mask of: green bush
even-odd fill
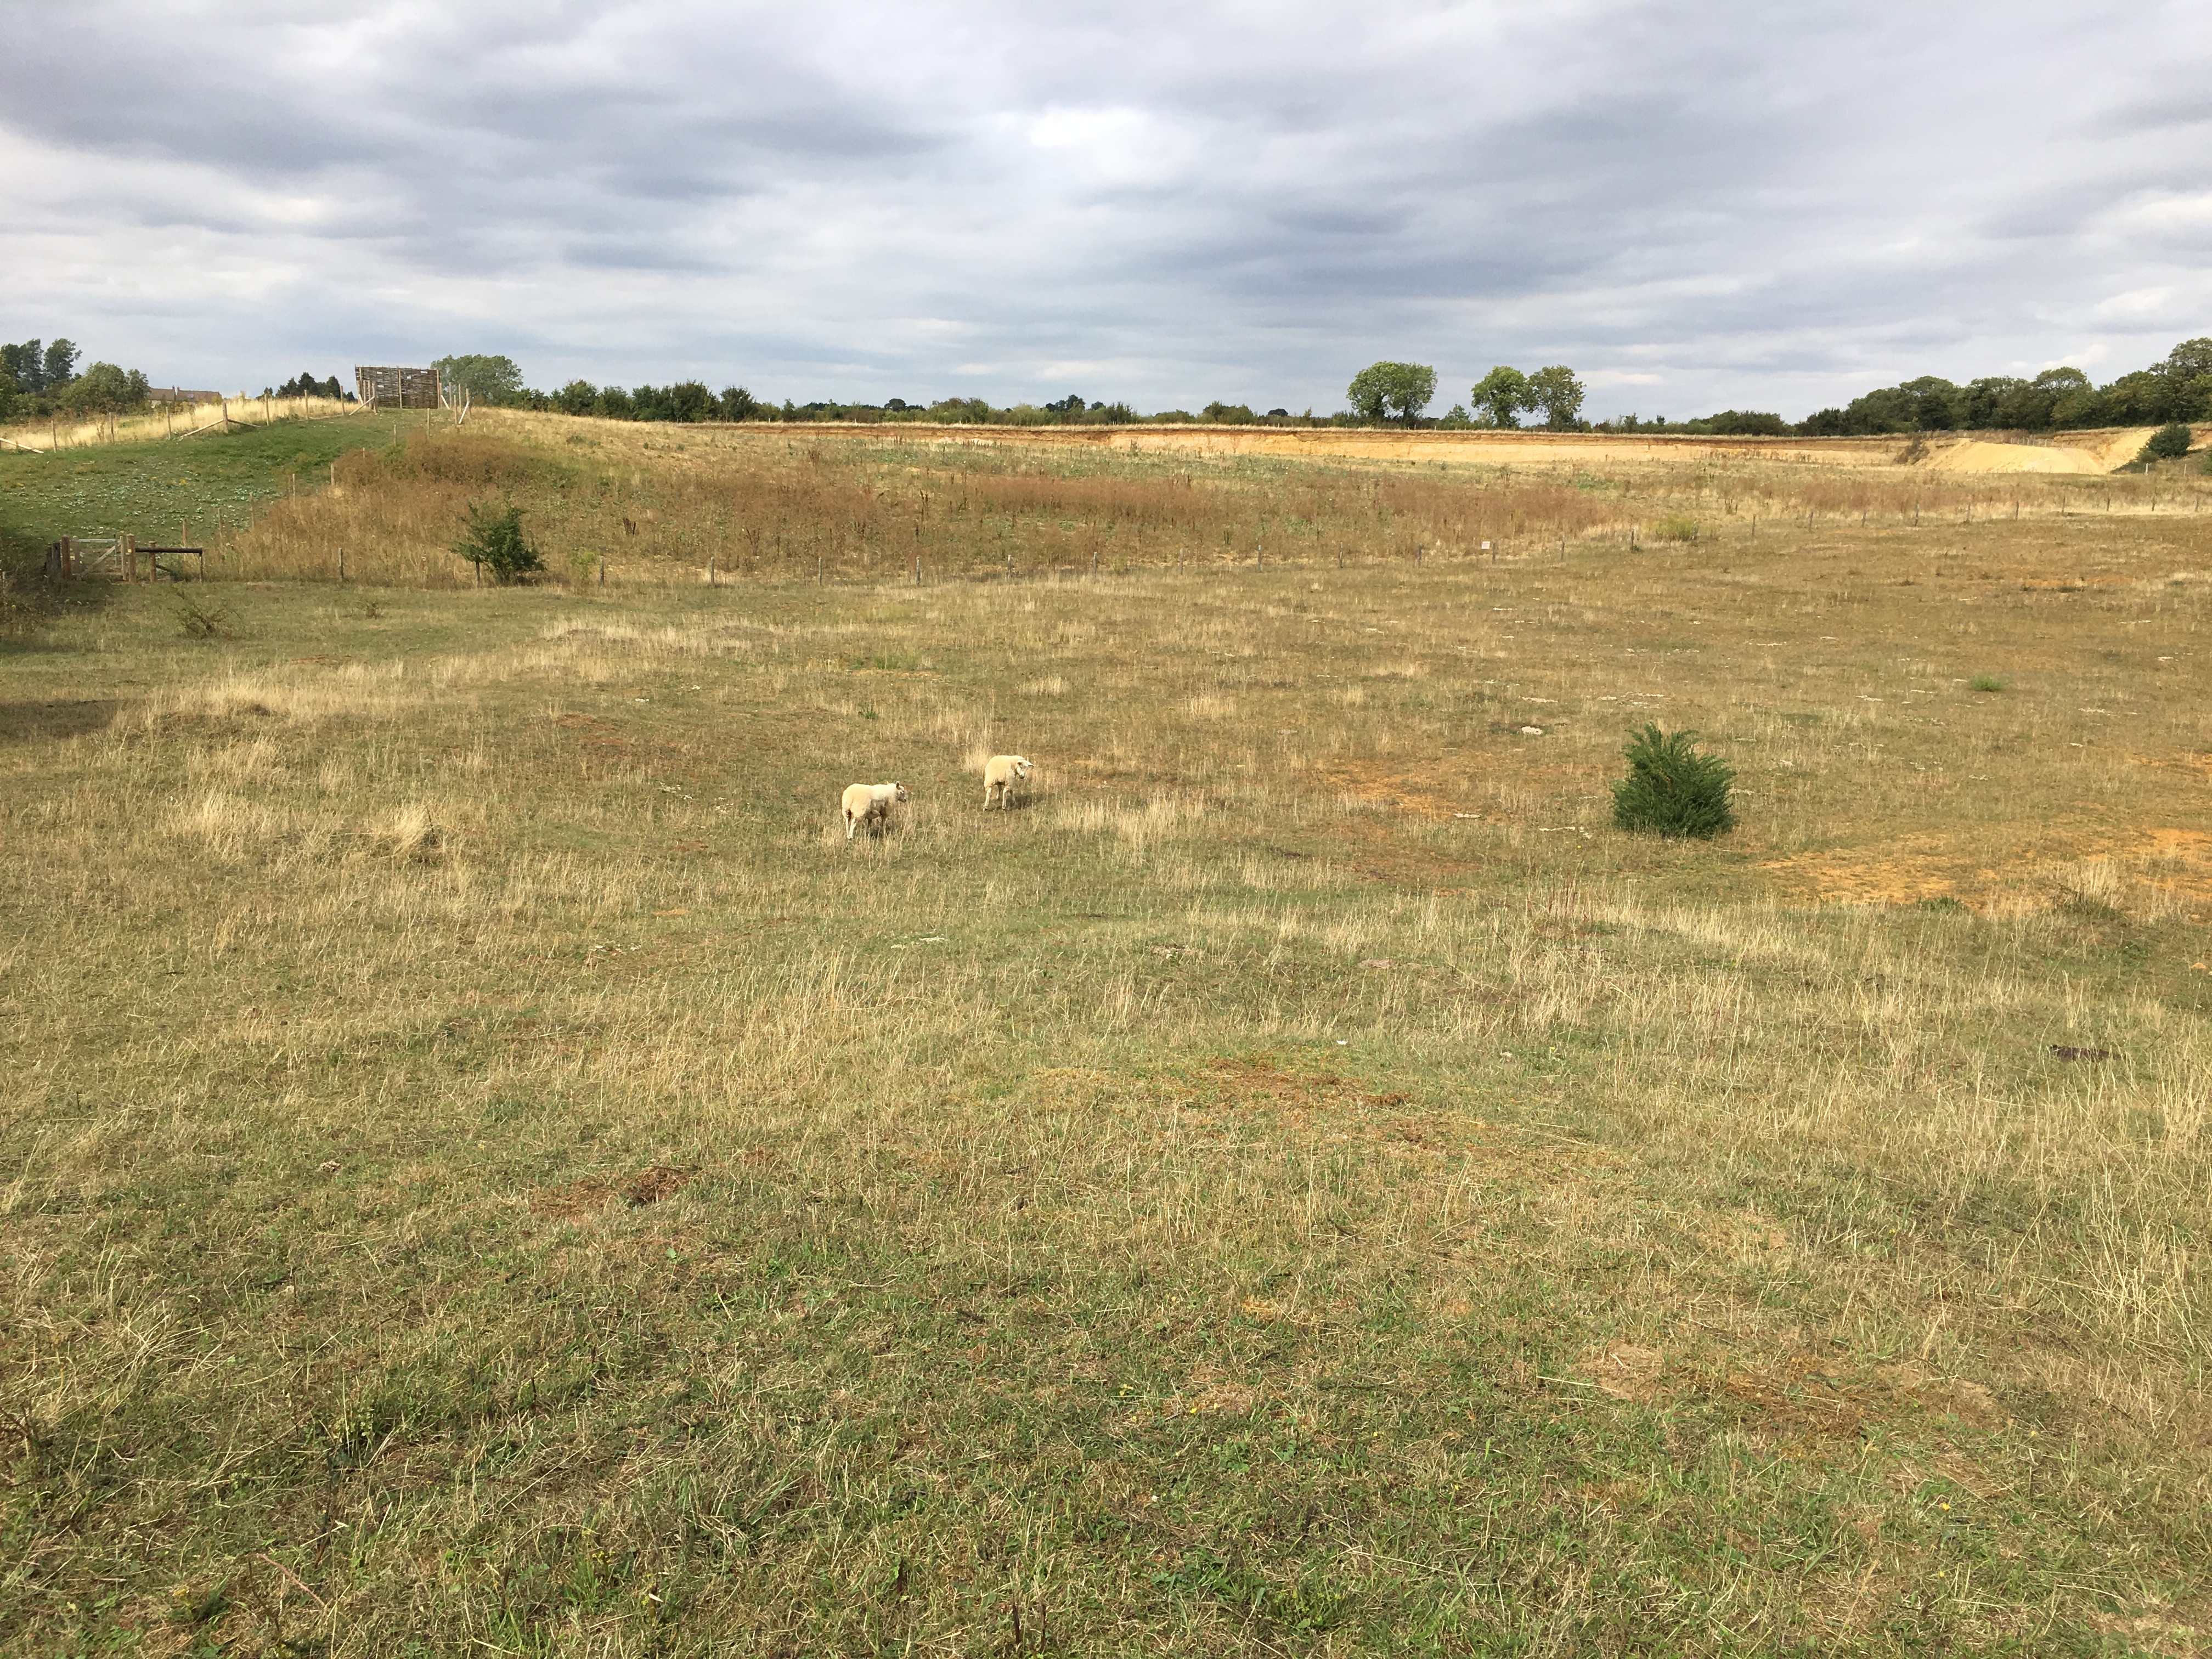
[[[1988,674],[1981,674],[1972,677],[1969,683],[1969,690],[1982,693],[1993,693],[2003,691],[2004,687],[2002,682],[1995,677]]]
[[[1656,539],[1681,542],[1692,542],[1697,539],[1699,527],[1696,520],[1687,515],[1677,514],[1662,518],[1654,526],[1652,532]]]
[[[1614,823],[1623,830],[1670,837],[1710,838],[1732,829],[1735,823],[1730,797],[1735,772],[1724,761],[1694,749],[1695,732],[1687,730],[1668,734],[1652,723],[1632,733],[1624,751],[1632,769],[1613,788]]]
[[[521,526],[521,509],[511,505],[497,510],[484,502],[470,502],[463,533],[454,544],[453,550],[482,569],[489,566],[496,581],[503,584],[514,582],[527,573],[541,571],[545,568],[538,550],[528,542]]]
[[[2144,462],[2179,458],[2186,454],[2191,447],[2192,433],[2188,422],[2176,422],[2160,428],[2147,442],[2139,459]]]

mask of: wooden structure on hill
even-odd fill
[[[445,406],[438,374],[434,369],[388,367],[356,367],[357,395],[363,408],[435,409]]]

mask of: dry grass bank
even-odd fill
[[[45,421],[13,422],[0,429],[9,448],[20,451],[48,452],[94,449],[162,441],[199,442],[228,422],[240,428],[274,426],[289,422],[366,418],[366,410],[342,400],[319,397],[253,398],[240,394],[217,404],[172,405],[127,416],[85,418],[63,416]]]
[[[1995,523],[1841,520],[1629,548],[1601,527],[1499,562],[1384,560],[1407,520],[1561,500],[1491,476],[1270,485],[1257,471],[1002,469],[890,443],[823,453],[643,430],[566,466],[489,440],[414,447],[265,532],[354,510],[404,555],[472,492],[513,491],[548,523],[639,522],[635,544],[730,525],[846,539],[841,580],[443,592],[300,584],[123,590],[0,664],[0,795],[20,863],[0,956],[12,1091],[0,1109],[0,1453],[6,1472],[0,1644],[30,1650],[428,1652],[1602,1652],[2197,1650],[2208,1613],[2206,919],[2212,917],[2204,533],[2121,482]],[[1741,774],[1744,827],[1710,848],[1625,838],[1605,818],[1622,732],[1645,718],[1700,728]],[[1237,534],[1301,501],[1381,524],[1366,559],[1053,579],[1089,536]],[[918,535],[968,547],[1002,519],[1029,580],[860,582]],[[917,793],[891,834],[847,847],[833,816],[844,782],[893,776]],[[973,759],[1006,749],[1044,766],[1023,810],[982,815]],[[226,638],[181,638],[183,599],[221,606]]]
[[[1087,441],[938,428],[685,428],[493,412],[458,430],[421,429],[399,448],[362,452],[339,462],[332,486],[273,504],[216,568],[222,576],[334,579],[342,558],[354,580],[408,586],[465,586],[474,574],[450,550],[468,501],[498,499],[522,505],[556,580],[635,582],[822,579],[879,580],[919,568],[925,580],[1177,568],[1528,562],[1599,545],[1676,540],[1756,552],[1808,532],[1916,529],[1936,539],[1953,527],[1990,522],[2197,517],[2211,489],[2193,476],[1982,475],[1915,468],[1837,469],[1707,454],[1657,467],[1380,463],[1105,447]]]

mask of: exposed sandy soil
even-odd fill
[[[2134,461],[2155,428],[2142,428],[2056,434],[2046,442],[1996,441],[1976,437],[1956,441],[1936,451],[1927,465],[1930,470],[1945,471],[2106,474]]]
[[[2212,908],[2212,835],[2193,828],[2161,828],[2115,834],[2093,826],[2054,823],[2032,839],[1995,844],[1980,830],[1902,838],[1883,847],[1804,854],[1765,864],[1788,891],[1832,903],[1889,905],[1952,899],[1978,911],[2003,914],[2033,913],[2073,898],[2108,904],[2124,897],[2137,909],[2148,908],[2198,918]]]

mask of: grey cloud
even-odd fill
[[[2102,373],[2163,354],[2173,325],[2151,304],[2113,314],[2115,295],[2202,290],[2185,276],[2212,233],[2188,206],[2212,22],[2187,7],[1634,3],[1410,5],[713,6],[671,3],[179,9],[136,3],[18,12],[0,79],[0,140],[42,157],[0,184],[23,258],[0,334],[68,332],[166,379],[256,385],[312,357],[337,366],[369,350],[507,349],[541,383],[706,374],[778,396],[1060,395],[1067,362],[1104,365],[1085,393],[1185,407],[1218,394],[1333,408],[1352,370],[1382,354],[1437,362],[1446,398],[1494,362],[1570,362],[1592,375],[1662,374],[1592,400],[1682,413],[1729,404],[1801,410],[1905,373],[1969,374],[2098,350]],[[73,276],[148,239],[190,248],[173,283],[118,288]],[[115,86],[190,88],[175,119],[114,119]]]

